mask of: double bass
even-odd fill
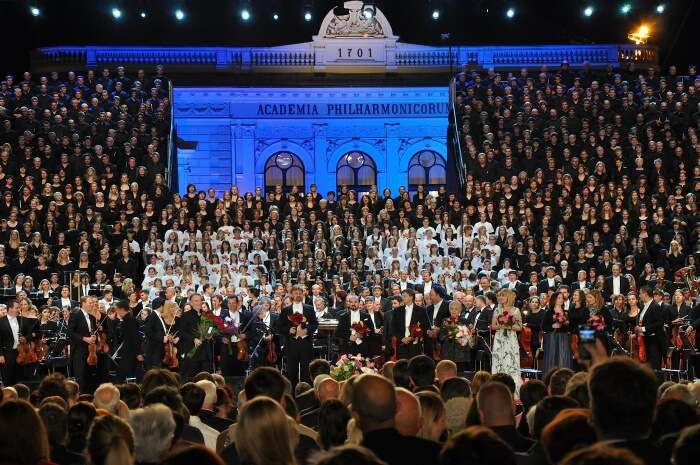
[[[23,365],[35,363],[38,361],[36,350],[36,346],[34,342],[27,339],[23,334],[23,324],[26,318],[21,316],[20,315],[19,326],[20,341],[17,347],[18,354],[16,360],[16,365]]]

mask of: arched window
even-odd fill
[[[437,152],[430,150],[424,150],[417,153],[411,158],[408,168],[408,182],[410,191],[415,191],[419,185],[423,185],[427,191],[437,190],[439,186],[446,184],[446,174],[445,161]]]
[[[377,179],[377,172],[375,163],[371,157],[366,153],[358,151],[353,151],[347,153],[340,158],[337,165],[337,186],[348,186],[349,188],[359,192],[367,192],[372,185],[376,185]]]
[[[266,190],[274,190],[275,186],[281,185],[286,193],[294,186],[300,187],[303,192],[305,184],[305,178],[304,165],[300,158],[291,152],[282,151],[274,154],[268,159],[265,165],[265,182]]]

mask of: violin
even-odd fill
[[[96,366],[97,364],[97,344],[96,342],[94,343],[88,344],[88,350],[87,365],[92,366]],[[90,336],[95,335],[93,332]]]
[[[276,364],[278,360],[278,356],[275,343],[274,342],[274,338],[270,338],[270,339],[267,343],[268,352],[267,350],[266,360],[267,362],[272,364]]]
[[[525,367],[527,368],[532,367],[533,359],[534,355],[532,349],[532,328],[523,323],[522,329],[519,335],[519,340],[520,346],[522,350],[521,352],[520,361],[521,367]]]
[[[37,356],[35,350],[35,343],[28,341],[26,337],[21,336],[23,323],[25,318],[20,316],[19,328],[20,340],[17,347],[18,354],[16,360],[16,364],[23,365],[35,363],[38,361]]]
[[[164,343],[164,356],[162,361],[164,366],[172,369],[176,369],[179,367],[178,350],[175,344],[169,338],[169,342]]]
[[[390,358],[390,361],[396,362],[398,358],[397,355],[398,338],[396,336],[392,336],[391,339],[391,345],[393,353],[392,354]]]

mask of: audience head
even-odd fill
[[[244,386],[245,394],[247,399],[252,399],[258,396],[267,396],[280,403],[285,393],[286,385],[284,378],[278,370],[268,367],[258,367],[246,378]]]
[[[420,402],[421,420],[422,425],[417,436],[438,442],[445,431],[447,426],[446,421],[446,412],[445,405],[442,399],[438,394],[428,391],[416,393],[416,396]]]
[[[467,398],[471,397],[471,387],[469,381],[465,378],[458,378],[456,377],[445,380],[440,386],[440,394],[444,402],[446,402],[454,398]]]
[[[409,361],[406,359],[400,359],[395,362],[392,370],[393,376],[393,382],[396,387],[402,387],[407,389],[411,389],[411,381],[409,371]]]
[[[95,419],[90,429],[87,442],[87,451],[91,465],[128,465],[133,463],[134,445],[134,434],[129,424],[117,416],[111,415],[106,415]]]
[[[396,402],[397,408],[394,420],[396,429],[405,436],[417,436],[422,426],[421,407],[419,400],[413,393],[404,388],[396,388]]]
[[[339,383],[335,380],[329,377],[320,381],[317,386],[315,390],[316,396],[320,403],[322,403],[328,400],[338,399],[340,394],[340,390]]]
[[[194,383],[204,391],[205,395],[204,401],[201,409],[209,410],[213,410],[217,400],[217,394],[216,387],[215,383],[209,380],[201,380]]]
[[[516,460],[515,454],[508,444],[489,428],[478,426],[472,426],[450,437],[444,445],[440,454],[440,465],[516,465]]]
[[[409,359],[408,369],[410,381],[413,387],[432,386],[435,380],[435,364],[434,360],[426,355],[419,355]]]
[[[81,453],[84,451],[87,443],[87,435],[93,421],[97,415],[97,411],[92,404],[85,402],[78,402],[71,407],[68,412],[67,426],[68,432],[68,440],[67,447],[72,450]]]
[[[675,465],[693,465],[697,463],[698,457],[700,457],[700,424],[696,424],[696,425],[685,428],[680,434],[673,448],[672,459],[673,459],[672,463]]]
[[[595,443],[597,439],[596,432],[590,424],[590,411],[583,409],[573,408],[571,409],[566,409],[558,413],[554,419],[542,430],[540,438],[542,445],[550,463],[557,464],[569,453],[578,449],[586,447]]]
[[[102,383],[95,391],[93,401],[94,406],[98,409],[103,409],[112,414],[117,414],[117,409],[120,399],[120,392],[114,384],[110,383]]]
[[[23,400],[5,400],[0,406],[0,452],[0,465],[36,465],[40,460],[49,460],[49,444],[47,432],[42,421],[31,404]]]
[[[201,465],[225,465],[224,461],[213,451],[202,445],[194,444],[187,447],[173,449],[159,465],[190,465],[194,464]]]
[[[351,418],[351,414],[349,410],[341,401],[332,399],[322,403],[319,412],[318,426],[320,445],[325,449],[329,449],[336,446],[340,446],[344,444],[348,435],[347,427],[348,423]]]
[[[447,359],[443,359],[438,362],[435,367],[435,375],[437,379],[438,384],[442,384],[449,379],[456,378],[458,375],[458,368],[456,363],[451,360]]]
[[[130,415],[129,422],[132,428],[134,435],[134,450],[135,460],[140,463],[159,463],[170,449],[174,439],[176,424],[170,408],[160,403],[156,403],[139,409],[133,410]]]
[[[591,370],[588,381],[593,423],[601,436],[606,439],[636,439],[646,437],[650,432],[655,411],[657,388],[657,382],[656,377],[650,368],[628,358],[612,358],[594,366]]]
[[[311,465],[387,465],[385,461],[380,460],[373,452],[366,448],[352,444],[347,444],[336,447],[324,452],[318,453],[311,461]]]
[[[564,460],[560,462],[560,465],[644,465],[644,462],[628,450],[604,444],[598,444],[573,452],[566,456]]]
[[[564,395],[568,381],[574,376],[575,372],[568,368],[559,368],[554,371],[549,379],[548,390],[550,395]]]
[[[492,381],[483,385],[480,389],[476,399],[478,412],[482,424],[489,427],[513,425],[515,420],[514,413],[514,407],[512,394],[509,388],[501,382]]]
[[[397,411],[397,402],[395,388],[389,381],[382,377],[370,374],[363,374],[354,382],[353,392],[352,413],[358,427],[365,433],[380,429],[391,428],[395,426],[394,418]]]
[[[296,431],[292,428],[285,412],[277,401],[267,397],[260,396],[246,402],[240,412],[238,419],[238,426],[236,434],[236,447],[243,463],[254,465],[294,465],[295,461],[292,444],[296,443]],[[262,443],[266,447],[259,447]]]
[[[560,412],[566,409],[571,409],[579,407],[578,403],[574,400],[568,397],[562,396],[551,396],[543,399],[535,405],[534,410],[533,422],[529,423],[533,439],[540,439],[541,433],[546,425],[550,423],[556,416]]]

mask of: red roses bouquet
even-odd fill
[[[369,328],[365,326],[362,322],[352,323],[351,328],[357,335],[360,338],[364,337],[369,331]]]
[[[511,311],[504,309],[501,314],[497,318],[497,322],[499,326],[503,327],[503,329],[510,329],[516,324],[516,320],[515,316]]]
[[[292,314],[288,316],[289,321],[296,327],[300,326],[305,329],[307,322],[307,320],[303,313],[292,313]]]
[[[420,325],[420,323],[417,323],[409,325],[409,334],[413,339],[413,344],[417,344],[422,341],[423,335],[424,335],[423,330]]]
[[[600,332],[604,331],[606,324],[605,326],[605,321],[603,317],[601,315],[595,314],[590,317],[589,322],[590,326],[595,329],[595,330]]]
[[[196,338],[202,341],[206,340],[218,335],[224,334],[226,330],[226,326],[224,320],[210,312],[201,313],[197,329],[197,334]],[[200,347],[195,345],[186,355],[189,359],[195,357]]]
[[[569,324],[568,314],[563,310],[554,310],[553,320],[554,320],[552,327],[556,329],[559,329]]]

